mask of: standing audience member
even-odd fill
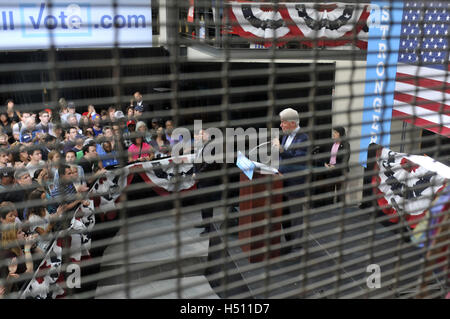
[[[142,134],[146,143],[150,143],[152,139],[152,135],[148,130],[148,128],[144,121],[140,121],[136,123],[136,132]]]
[[[36,130],[39,132],[37,133],[45,134],[49,134],[54,136],[54,133],[53,128],[54,124],[50,122],[50,114],[48,111],[44,110],[39,113],[40,124],[36,125]]]
[[[87,182],[88,187],[91,187],[94,182],[101,176],[106,173],[106,171],[103,166],[102,162],[99,158],[97,153],[96,146],[95,142],[85,145],[83,149],[84,155],[82,159],[78,163],[83,169],[84,174]]]
[[[166,137],[165,130],[161,127],[159,127],[156,131],[156,133],[152,137],[151,143],[150,144],[154,150],[156,158],[160,157],[164,157],[170,155],[170,143],[167,139]]]
[[[39,188],[30,193],[28,200],[35,203],[27,209],[27,219],[30,224],[30,232],[38,233],[37,241],[37,245],[40,250],[41,255],[43,256],[49,247],[53,239],[48,235],[50,235],[55,224],[51,219],[57,218],[61,216],[63,212],[61,208],[52,216],[48,213],[47,208],[45,204],[47,200],[47,196],[45,191]]]
[[[61,115],[61,123],[67,123],[72,126],[78,126],[81,118],[81,114],[77,113],[76,110],[76,106],[74,102],[72,101],[71,101],[67,103],[67,113]],[[72,119],[72,121],[69,120],[69,117],[73,117],[71,116],[75,116],[76,125],[74,125],[75,123]]]
[[[31,113],[26,111],[25,110],[22,114],[21,120],[13,125],[12,130],[13,137],[15,141],[20,141],[20,133],[23,127],[25,127],[25,122],[27,118],[31,117]]]
[[[144,161],[148,161],[153,159],[154,155],[154,153],[152,147],[148,144],[143,141],[143,137],[138,135],[133,138],[132,139],[133,143],[132,144],[128,149],[129,156],[128,160],[129,162]]]
[[[9,202],[2,202],[0,205],[0,220],[1,226],[0,239],[1,243],[0,248],[0,260],[3,265],[4,262],[7,266],[0,265],[0,299],[5,295],[10,293],[19,291],[23,282],[17,281],[23,273],[32,273],[34,268],[33,259],[31,252],[31,248],[35,242],[36,236],[26,236],[24,232],[19,228],[15,222],[15,216],[17,212],[13,203]],[[1,282],[5,279],[5,283],[2,287]],[[20,246],[24,243],[24,249]]]
[[[31,176],[34,176],[34,174],[36,170],[41,168],[45,165],[45,161],[42,160],[42,153],[40,148],[36,146],[36,147],[31,148],[28,150],[28,154],[30,158],[30,162],[26,165],[26,168]]]
[[[343,202],[345,194],[339,194],[343,188],[344,182],[340,180],[343,175],[344,177],[345,172],[349,172],[349,168],[348,164],[350,156],[350,145],[345,139],[346,133],[344,127],[337,126],[333,128],[332,133],[332,138],[334,142],[330,149],[330,158],[327,164],[325,162],[325,166],[328,170],[328,177],[333,180],[328,184],[330,187],[330,192],[332,192],[334,198],[334,193],[336,189],[337,195],[336,202]]]
[[[19,111],[15,109],[15,104],[13,100],[12,99],[8,99],[6,102],[6,108],[5,112],[9,121],[10,124],[13,125],[16,123],[20,122],[22,119],[22,115]]]

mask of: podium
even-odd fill
[[[262,195],[261,192],[269,191],[270,188],[268,182],[254,185],[245,174],[241,172],[240,177],[240,191],[239,195],[240,199],[246,197],[251,197],[244,201],[240,201],[239,226],[246,226],[247,227],[253,223],[259,222],[265,219],[267,215],[273,218],[282,217],[282,208],[274,209],[269,211],[270,204],[282,203],[282,194],[276,195],[271,195],[258,198],[253,198]],[[281,231],[281,222],[272,222],[267,226],[252,227],[249,229],[239,231],[239,240],[246,240],[251,242],[242,244],[241,247],[244,252],[250,252],[265,247],[267,243],[265,236],[268,232]],[[272,249],[269,247],[268,252],[254,255],[252,254],[249,258],[250,263],[260,262],[266,259],[280,256],[280,248]],[[272,181],[271,190],[283,189],[283,183],[279,175],[272,175]],[[280,235],[269,239],[270,246],[280,244],[281,240]],[[271,177],[268,175],[262,174],[255,172],[253,176],[253,182],[258,179]],[[258,213],[249,214],[252,209],[260,208],[267,207],[265,211]],[[255,236],[260,236],[261,240],[251,241]]]

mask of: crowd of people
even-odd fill
[[[105,173],[107,168],[169,156],[173,145],[178,142],[172,138],[174,123],[171,119],[150,118],[151,111],[140,93],[136,91],[130,103],[123,111],[121,107],[112,106],[105,110],[97,111],[94,105],[83,107],[62,98],[58,101],[59,107],[58,115],[48,108],[44,108],[37,113],[27,110],[17,110],[14,101],[9,99],[0,110],[0,219],[3,226],[1,234],[0,297],[17,288],[17,285],[7,285],[1,283],[8,278],[18,278],[24,273],[33,271],[30,253],[43,254],[50,244],[51,232],[64,226],[63,216],[69,217],[78,205],[89,205],[85,195],[96,180]]]

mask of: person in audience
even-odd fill
[[[4,190],[8,190],[13,186],[14,182],[14,169],[11,167],[6,167],[4,168],[0,168],[0,192]]]
[[[25,110],[22,114],[22,116],[21,120],[13,125],[12,130],[13,137],[15,141],[20,141],[20,133],[22,129],[22,128],[26,126],[25,123],[27,119],[27,118],[31,117],[31,113],[29,112],[25,112]]]
[[[14,100],[10,99],[9,98],[6,102],[6,108],[5,112],[7,116],[8,120],[11,125],[15,125],[13,124],[18,123],[22,120],[22,113],[15,109],[15,105]]]
[[[103,110],[100,112],[101,120],[103,125],[111,125],[109,118],[109,116],[107,110]]]
[[[61,115],[61,123],[68,123],[68,125],[73,126],[78,126],[81,118],[81,114],[77,113],[76,110],[76,106],[74,102],[72,101],[71,101],[67,103],[67,113]],[[75,119],[76,120],[71,119],[74,115]]]
[[[142,121],[146,122],[146,120],[143,115],[144,111],[144,110],[143,106],[135,106],[134,111],[134,120],[137,121]]]
[[[42,160],[42,153],[40,147],[36,146],[29,149],[28,148],[28,153],[30,160],[26,167],[30,175],[30,176],[34,176],[35,171],[40,168],[41,168],[45,165],[45,161]]]
[[[170,142],[167,140],[164,128],[160,127],[156,130],[156,134],[153,135],[150,144],[154,150],[155,156],[156,158],[160,157],[164,157],[170,155]]]
[[[108,119],[111,123],[116,122],[115,113],[117,110],[118,109],[114,106],[110,106],[109,108],[108,106],[108,112],[107,110],[108,115]]]
[[[101,119],[98,115],[94,117],[93,121],[92,130],[95,138],[103,134],[103,129],[101,123]]]
[[[29,229],[31,233],[36,233],[40,236],[37,237],[37,246],[40,251],[38,252],[43,256],[49,247],[53,239],[48,235],[50,235],[55,224],[55,220],[63,214],[62,208],[57,209],[56,213],[52,216],[48,213],[47,209],[46,202],[48,198],[46,193],[42,188],[37,188],[31,192],[28,198],[30,202],[30,206],[27,211],[27,221],[31,224]]]
[[[112,166],[119,165],[119,162],[117,152],[114,150],[112,148],[111,142],[107,140],[104,140],[97,148],[97,152],[99,156],[102,161],[103,167],[107,168],[108,167]]]
[[[134,106],[131,105],[126,108],[126,113],[127,121],[131,120],[135,120],[134,115]]]
[[[72,150],[76,144],[77,140],[77,139],[79,136],[78,131],[76,127],[70,127],[67,131],[66,136],[67,138],[65,143],[64,144],[63,152],[65,153],[69,150]]]
[[[148,131],[148,128],[144,121],[140,121],[136,123],[136,132],[140,133],[144,137],[144,141],[147,143],[150,143],[152,138],[152,134]]]
[[[25,168],[25,166],[29,163],[30,159],[29,155],[28,154],[28,148],[25,144],[21,144],[18,149],[19,151],[18,155],[18,159],[15,162],[15,168],[19,168],[21,167]]]
[[[54,125],[50,120],[50,114],[48,111],[44,110],[39,113],[39,117],[40,123],[36,125],[36,129],[39,135],[40,134],[49,134],[54,136],[54,132],[53,129]]]
[[[27,140],[28,140],[27,136],[31,136],[31,142],[34,143],[38,141],[38,131],[36,128],[36,122],[34,117],[32,116],[31,116],[25,120],[25,125],[20,131],[20,142],[25,143],[27,143],[26,139]]]
[[[49,152],[48,157],[47,164],[50,181],[51,180],[53,181],[55,175],[58,169],[61,164],[61,153],[55,150],[53,150]],[[52,185],[53,187],[53,182]]]
[[[174,125],[172,120],[167,120],[165,124],[166,129],[165,127],[166,138],[169,142],[171,146],[172,146],[180,141],[177,139],[173,139],[172,137],[172,133],[174,129]]]
[[[9,149],[1,148],[0,149],[0,168],[11,167],[12,167],[12,164],[11,164],[9,155],[10,151]]]
[[[83,150],[84,154],[83,158],[77,163],[83,168],[83,170],[86,180],[88,187],[91,187],[95,181],[106,173],[106,170],[104,169],[102,161],[100,160],[98,156],[95,141],[84,146]]]
[[[12,124],[9,119],[6,113],[0,113],[0,125],[1,133],[6,135],[8,143],[11,136],[11,141],[13,141],[12,138]]]
[[[138,134],[133,138],[132,139],[132,143],[128,149],[128,160],[131,164],[131,162],[142,161],[149,161],[153,159],[154,157],[154,152],[151,146],[143,141],[143,137]]]
[[[28,172],[25,168],[15,169],[14,177],[15,183],[10,189],[10,192],[7,192],[0,195],[0,202],[5,201],[9,201],[14,203],[17,205],[21,205],[17,208],[19,220],[24,220],[24,214],[23,214],[25,207],[26,199],[29,194],[35,187],[32,178]]]
[[[25,234],[16,222],[17,211],[15,207],[14,203],[7,201],[0,203],[0,217],[1,229],[0,236],[1,240],[0,251],[0,271],[1,275],[0,282],[0,295],[6,295],[12,292],[19,291],[23,283],[23,282],[17,280],[24,274],[27,273],[31,274],[34,270],[33,259],[31,251],[37,236],[33,235],[27,237]],[[1,287],[1,281],[6,280],[6,284]],[[24,247],[22,250],[22,243]]]

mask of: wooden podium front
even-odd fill
[[[245,226],[266,219],[266,214],[270,214],[271,218],[282,217],[282,208],[276,209],[269,211],[241,216],[245,213],[248,213],[249,210],[261,207],[267,207],[268,211],[271,204],[282,203],[282,194],[252,199],[252,195],[256,195],[269,189],[268,182],[256,185],[251,185],[247,176],[243,172],[240,175],[240,198],[242,198],[250,196],[250,200],[240,201],[240,209],[239,226]],[[239,240],[248,240],[253,237],[262,236],[267,233],[268,228],[270,232],[281,230],[281,222],[272,222],[268,227],[262,226],[240,231],[239,234]],[[241,245],[242,251],[247,252],[265,247],[267,241],[263,238],[262,240]],[[251,263],[260,262],[266,259],[268,253],[260,253],[262,254],[253,255],[248,258]],[[272,178],[272,190],[283,188],[282,180],[275,174]],[[277,249],[270,249],[269,253],[270,259],[280,255],[280,251],[278,247]],[[270,238],[270,245],[280,244],[281,241],[280,236]],[[253,180],[261,178],[268,178],[268,175],[262,175],[255,172],[253,176]]]

